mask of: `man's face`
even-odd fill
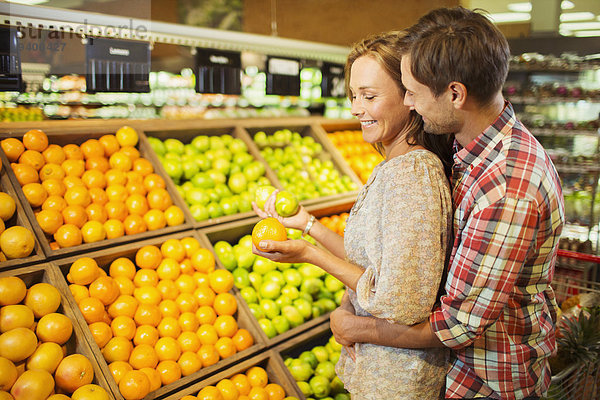
[[[401,66],[402,82],[406,89],[404,100],[404,104],[414,110],[423,117],[424,125],[424,130],[429,133],[436,134],[444,134],[455,133],[460,130],[460,124],[457,118],[456,112],[451,101],[451,94],[446,92],[437,97],[432,92],[429,88],[416,80],[411,73],[411,62],[410,55],[406,55],[402,57]]]

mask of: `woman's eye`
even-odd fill
[[[365,95],[365,97],[364,95],[365,99],[370,100],[372,100],[376,97],[372,95]]]

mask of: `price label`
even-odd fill
[[[267,57],[266,94],[297,96],[300,94],[300,76],[301,64],[299,60],[275,57]]]
[[[237,95],[241,94],[241,78],[242,74],[241,63],[241,54],[237,52],[226,51],[210,49],[202,49],[198,48],[196,54],[196,69],[197,73],[196,86],[197,93],[216,93]]]
[[[86,47],[86,84],[88,92],[149,92],[150,52],[149,44],[145,42],[128,41],[102,38],[89,38]]]
[[[330,97],[341,98],[346,97],[345,81],[344,76],[344,66],[340,64],[335,64],[324,62],[322,68],[321,67],[322,75],[321,88],[323,97]]]
[[[23,91],[22,81],[21,60],[16,29],[7,27],[0,27],[0,91]]]

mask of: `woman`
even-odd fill
[[[433,307],[444,269],[447,249],[450,242],[452,204],[447,176],[451,166],[451,137],[425,134],[420,116],[403,105],[404,91],[401,82],[400,67],[404,32],[392,32],[367,38],[353,47],[346,64],[346,85],[352,104],[352,112],[360,121],[364,140],[374,145],[385,156],[360,192],[348,218],[344,238],[327,229],[303,208],[294,216],[285,219],[275,214],[275,193],[268,200],[264,211],[254,208],[260,217],[274,215],[286,226],[308,233],[329,251],[312,245],[305,240],[265,241],[260,245],[264,252],[254,248],[256,254],[281,262],[307,262],[317,265],[343,282],[347,287],[347,295],[357,315],[369,315],[397,323],[411,325],[425,320]],[[443,349],[400,349],[365,343],[344,350],[336,367],[337,373],[354,399],[434,399],[439,397],[445,380],[447,352]]]

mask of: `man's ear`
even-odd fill
[[[464,105],[466,101],[467,97],[467,90],[464,84],[454,81],[448,85],[448,89],[451,96],[451,100],[453,104],[456,109],[461,109]]]

